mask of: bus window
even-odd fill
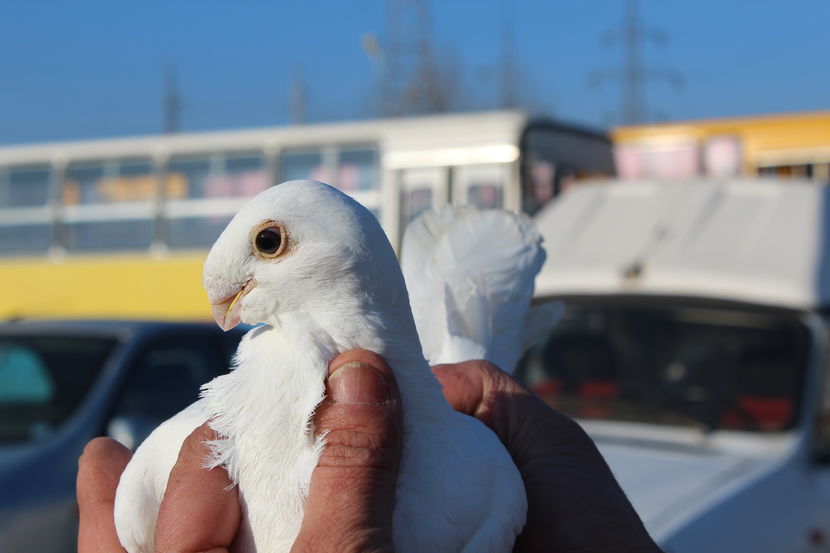
[[[446,204],[447,198],[447,169],[437,168],[418,168],[416,169],[406,169],[401,171],[400,213],[401,233],[409,223],[426,210]]]
[[[216,240],[231,219],[233,215],[206,215],[204,216],[190,216],[170,217],[167,222],[167,243],[173,249],[187,248],[210,247]]]
[[[204,196],[205,183],[211,171],[211,161],[209,156],[183,159],[173,159],[169,165],[164,188],[165,188],[165,199],[200,198]]]
[[[419,215],[433,206],[433,190],[429,188],[419,188],[421,189],[407,190],[402,197],[404,220],[408,223],[415,219]]]
[[[245,199],[253,196],[272,185],[263,154],[242,152],[230,154],[206,154],[175,158],[169,164],[165,186],[166,241],[169,247],[176,249],[206,247],[210,246],[216,239]]]
[[[529,124],[521,138],[522,168],[522,210],[531,215],[537,213],[544,205],[567,188],[589,179],[610,177],[616,174],[614,159],[610,140],[603,134],[577,127],[544,121]]]
[[[0,254],[43,253],[49,248],[52,238],[52,230],[47,207],[52,191],[52,172],[48,166],[26,166],[22,167],[0,168]]]
[[[813,170],[815,166],[808,164],[793,164],[791,165],[765,166],[757,168],[758,176],[766,178],[771,177],[781,179],[814,179]]]
[[[45,252],[49,248],[52,236],[51,227],[48,223],[25,223],[9,224],[5,221],[0,222],[0,254],[41,253]]]
[[[534,206],[543,206],[553,198],[556,192],[556,167],[554,163],[548,160],[532,159],[528,161],[528,170],[526,191],[527,195],[527,204]]]
[[[328,147],[323,149],[284,152],[281,156],[280,171],[280,181],[300,179],[311,179],[330,184],[347,193],[362,191],[376,190],[380,187],[378,163],[378,149],[373,147]]]
[[[698,174],[701,163],[701,153],[697,143],[693,139],[675,142],[632,144],[618,145],[615,149],[615,157],[620,177],[624,179],[633,179],[652,178],[674,180],[691,178]]]
[[[329,184],[350,195],[378,217],[382,217],[380,186],[379,155],[378,148],[371,146],[339,146],[329,145],[321,148],[282,152],[280,159],[280,181],[303,179],[311,179]]]
[[[152,234],[153,224],[150,218],[144,219],[132,219],[113,221],[96,221],[74,222],[67,224],[66,233],[66,244],[69,249],[81,251],[116,250],[128,250],[146,249],[152,241]]]
[[[379,188],[378,159],[377,149],[367,149],[345,149],[338,152],[337,176],[336,185],[340,190],[347,192],[359,190],[373,190]]]
[[[66,222],[64,239],[67,249],[80,251],[138,249],[148,248],[153,238],[153,202],[156,196],[156,178],[149,158],[76,163],[69,166],[63,192]]]
[[[705,143],[703,147],[703,163],[706,174],[711,177],[720,178],[737,177],[741,171],[742,148],[740,140],[737,136],[731,135],[717,135],[709,138]]]
[[[313,151],[291,152],[282,153],[280,160],[280,182],[301,179],[310,179],[327,183],[331,183],[330,173],[324,162],[324,158],[322,150],[311,150]]]
[[[273,185],[266,169],[263,155],[254,155],[247,155],[229,156],[225,158],[224,175],[220,178],[213,179],[212,183],[221,184],[215,195],[230,190],[232,196],[252,197]]]
[[[484,165],[465,166],[459,167],[453,197],[457,199],[456,203],[473,205],[485,209],[502,208],[504,201],[504,190],[508,180],[508,166],[503,164],[488,164]]]
[[[4,170],[0,169],[0,209],[9,208],[44,207],[48,202],[52,187],[51,171],[48,166],[35,166],[33,167],[21,167]]]
[[[105,204],[127,202],[151,201],[155,196],[156,181],[150,160],[122,160],[118,161],[83,163],[70,165],[64,188],[64,206]]]
[[[172,159],[167,174],[165,189],[167,199],[195,199],[241,197],[252,197],[269,186],[270,182],[262,154],[206,155]]]

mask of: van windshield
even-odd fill
[[[100,372],[109,353],[115,344],[115,340],[110,338],[51,336],[16,336],[0,336],[0,443],[33,441],[47,438],[74,412]]]
[[[654,424],[699,426],[707,430],[725,429],[764,432],[778,432],[793,427],[797,417],[808,342],[807,329],[797,318],[780,313],[674,304],[646,305],[627,302],[616,304],[566,300],[567,314],[550,334],[531,348],[517,367],[517,377],[554,407],[576,418],[646,422]]]

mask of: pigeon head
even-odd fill
[[[213,246],[205,262],[203,282],[218,325],[227,331],[241,322],[251,324],[264,323],[276,326],[289,314],[313,313],[327,317],[359,316],[366,307],[384,310],[384,304],[408,305],[406,290],[394,252],[375,217],[357,202],[334,188],[319,182],[303,180],[287,182],[265,190],[250,200],[233,218]]]

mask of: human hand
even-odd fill
[[[351,552],[393,553],[392,517],[396,481],[401,448],[402,422],[401,402],[393,374],[382,357],[364,350],[353,350],[337,356],[330,364],[326,399],[318,406],[314,419],[317,432],[326,432],[326,446],[313,473],[303,522],[291,553],[309,553],[334,551]],[[185,440],[176,464],[171,472],[156,527],[155,549],[167,553],[227,553],[236,535],[242,518],[236,488],[232,488],[225,469],[204,470],[203,464],[209,453],[204,443],[216,437],[206,423],[198,428]],[[108,438],[98,438],[88,444],[79,462],[77,488],[80,516],[78,553],[110,553],[123,550],[117,538],[113,517],[113,505],[118,481],[131,456],[129,450]]]
[[[652,540],[593,442],[576,422],[551,408],[505,373],[487,361],[468,361],[463,363],[434,366],[433,371],[443,387],[445,396],[454,409],[479,419],[496,433],[510,453],[520,472],[525,485],[528,501],[527,523],[514,548],[515,553],[556,552],[659,553],[659,549]]]
[[[501,438],[520,470],[526,486],[529,505],[528,522],[516,545],[515,552],[554,551],[658,551],[591,440],[574,421],[554,411],[496,367],[483,361],[473,361],[433,368],[443,386],[445,395],[456,410],[479,418]],[[399,458],[402,419],[400,401],[392,373],[380,357],[367,351],[350,351],[339,356],[330,364],[327,399],[320,405],[314,419],[319,430],[328,431],[327,447],[313,476],[304,520],[293,551],[299,553],[331,550],[393,552],[391,517]],[[156,535],[157,551],[225,553],[236,535],[241,518],[236,488],[230,488],[226,472],[219,468],[208,471],[201,467],[208,453],[203,443],[216,437],[205,424],[187,438],[171,476],[159,516]],[[79,553],[122,552],[114,528],[112,510],[118,478],[129,460],[130,452],[112,440],[100,438],[89,443],[79,464],[78,495],[81,517]],[[349,369],[335,378],[336,368]]]

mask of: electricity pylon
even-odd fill
[[[678,87],[682,85],[682,78],[678,72],[672,69],[646,66],[643,61],[642,45],[649,40],[658,45],[664,44],[667,40],[665,32],[660,29],[647,26],[642,23],[638,9],[637,0],[627,0],[627,8],[624,21],[621,27],[606,30],[602,36],[602,43],[606,45],[619,44],[623,50],[623,65],[618,69],[594,72],[590,77],[590,84],[598,85],[607,80],[618,80],[621,84],[621,95],[620,118],[623,124],[634,124],[646,122],[650,117],[646,92],[646,82],[653,80],[661,80],[666,81]]]

